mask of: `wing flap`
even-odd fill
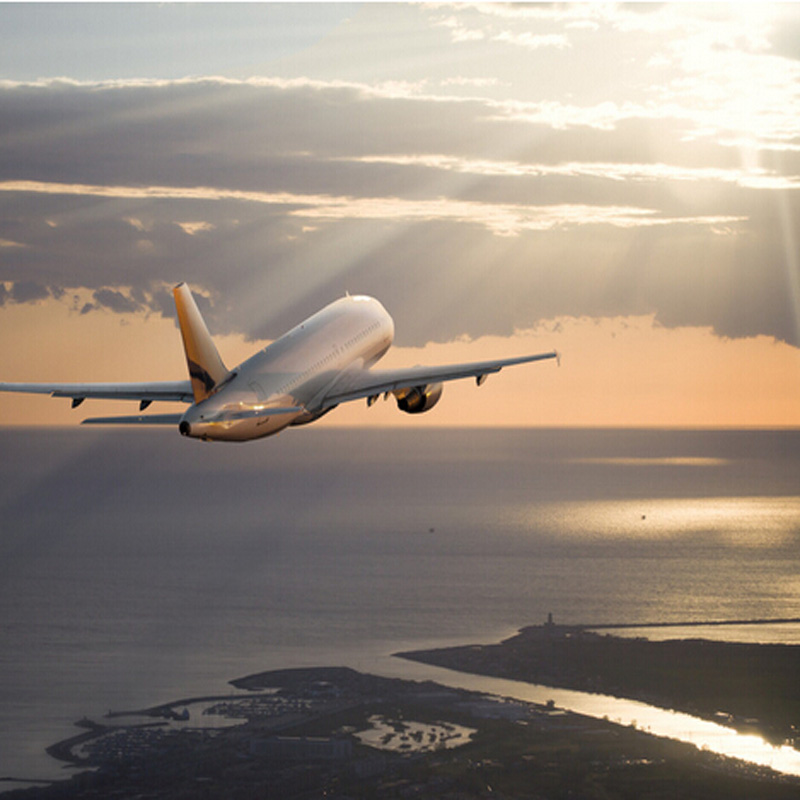
[[[340,403],[420,385],[443,382],[471,377],[476,377],[481,384],[486,375],[498,372],[505,367],[559,357],[557,351],[549,351],[544,353],[505,359],[428,367],[418,367],[389,370],[369,370],[345,376],[342,381],[337,383],[322,401],[321,408],[325,409]]]

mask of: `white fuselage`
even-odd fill
[[[315,408],[316,402],[344,377],[352,372],[367,369],[386,353],[393,341],[395,323],[379,301],[366,296],[347,296],[328,305],[231,371],[231,377],[207,398],[189,408],[181,421],[181,432],[195,438],[235,441],[244,441],[274,434],[289,426],[312,421],[323,413]],[[223,411],[235,413],[239,409],[250,409],[246,418],[209,421]],[[285,413],[256,415],[259,409],[287,408]]]

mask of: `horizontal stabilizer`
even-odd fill
[[[84,419],[81,424],[102,425],[178,425],[184,414],[176,413],[174,414],[157,414],[126,416],[106,417],[97,417]]]

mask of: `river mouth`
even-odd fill
[[[600,694],[594,694],[527,683],[522,681],[473,674],[416,662],[412,671],[400,670],[401,675],[418,680],[430,680],[448,687],[461,689],[543,705],[553,703],[557,708],[635,728],[653,735],[677,740],[717,754],[771,769],[787,775],[800,776],[800,752],[787,744],[776,746],[757,735],[741,733],[729,727],[681,712],[661,708],[637,701]]]
[[[554,624],[551,617],[545,625],[529,626],[497,644],[479,644],[395,653],[397,657],[426,667],[413,670],[413,677],[429,679],[445,685],[542,704],[549,704],[587,716],[604,719],[792,775],[800,777],[800,751],[796,750],[799,695],[795,676],[800,673],[800,647],[784,644],[729,641],[731,631],[774,626],[796,628],[799,620],[773,620],[639,625],[564,626]],[[706,631],[721,633],[716,639],[701,638]]]

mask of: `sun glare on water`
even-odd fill
[[[728,546],[749,547],[774,546],[787,543],[800,526],[800,497],[707,497],[703,498],[652,498],[560,503],[545,503],[518,507],[512,516],[513,524],[522,528],[532,528],[545,522],[550,529],[562,535],[594,539],[598,538],[665,539],[693,534],[712,535]]]

